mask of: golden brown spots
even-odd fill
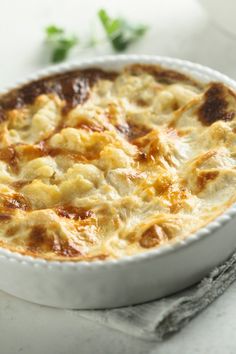
[[[144,136],[150,132],[151,130],[151,129],[141,124],[137,124],[133,122],[129,121],[128,120],[126,125],[117,125],[115,126],[118,131],[124,135],[127,139],[129,141],[132,143],[134,140]]]
[[[26,199],[23,195],[15,193],[16,194],[10,195],[1,195],[1,197],[3,201],[3,206],[8,209],[20,209],[26,211],[30,210],[31,208],[29,201],[27,200]]]
[[[138,151],[138,153],[136,157],[137,161],[142,162],[146,162],[148,158],[148,154],[146,152],[142,151]]]
[[[93,147],[95,146],[89,147],[88,147],[84,153],[80,153],[80,152],[69,150],[61,148],[53,148],[45,144],[44,149],[44,156],[49,156],[54,157],[59,156],[63,156],[66,158],[79,162],[86,162],[99,158],[100,150],[95,148]]]
[[[6,231],[6,235],[7,237],[11,237],[15,235],[19,230],[19,226],[16,225],[14,226],[9,227]]]
[[[105,129],[105,127],[97,122],[81,121],[76,127],[76,128],[81,129],[82,129],[93,132],[103,132]]]
[[[177,213],[183,206],[184,201],[187,199],[188,195],[187,190],[186,188],[182,186],[178,186],[177,188],[173,188],[170,192],[168,196],[169,201],[171,202],[171,206],[170,209],[171,213]]]
[[[151,248],[156,246],[167,241],[168,241],[168,236],[164,230],[163,229],[163,228],[155,224],[156,225],[153,225],[149,228],[143,233],[139,242],[140,246],[144,248]]]
[[[212,83],[209,89],[205,92],[204,96],[205,102],[199,107],[198,112],[198,116],[201,122],[206,125],[210,125],[215,122],[219,120],[230,121],[234,118],[236,112],[235,109],[230,109],[229,104],[229,95],[236,103],[236,98],[234,93],[222,83]]]
[[[86,162],[94,159],[99,157],[99,151],[96,150],[92,148],[87,150],[84,154],[74,151],[69,151],[65,149],[61,148],[53,148],[49,146],[48,147],[47,141],[41,141],[36,145],[24,145],[19,144],[17,150],[17,158],[21,161],[29,161],[39,157],[48,156],[55,157],[60,155],[70,159],[76,161]],[[0,158],[1,156],[1,149],[0,151]]]
[[[219,174],[219,171],[200,171],[197,177],[197,180],[198,192],[201,192],[206,186],[209,181],[213,181]]]
[[[45,148],[45,142],[41,141],[38,145],[19,145],[19,147],[17,151],[18,153],[19,158],[22,160],[29,161],[43,156],[47,154]]]
[[[137,156],[137,160],[141,162],[144,162],[154,164],[154,163],[164,167],[166,166],[166,161],[170,166],[174,166],[174,163],[173,163],[171,151],[168,151],[168,150],[162,141],[162,139],[160,135],[154,130],[153,130],[144,136],[133,141],[133,144],[135,144],[139,150],[139,154]]]
[[[113,103],[109,103],[106,110],[106,116],[108,120],[109,120],[111,124],[115,125],[117,121],[117,119],[118,109],[117,104]]]
[[[25,181],[27,180],[20,180],[16,181],[11,184],[12,186],[15,190],[19,190],[25,186],[31,183],[31,181],[29,180]]]
[[[148,103],[145,99],[139,98],[135,100],[135,102],[138,106],[142,107],[146,107],[149,106],[149,101]]]
[[[45,251],[51,251],[53,248],[53,241],[52,239],[48,237],[46,227],[44,226],[36,225],[38,226],[33,226],[33,227],[29,234],[28,241],[28,245],[27,245],[29,250],[34,251],[40,252]]]
[[[0,149],[0,160],[1,160],[7,163],[11,167],[14,172],[17,172],[18,170],[18,160],[16,152],[13,146],[8,146],[8,147]]]
[[[183,203],[187,198],[188,195],[186,187],[184,185],[177,183],[173,181],[172,180],[170,175],[166,173],[163,173],[165,174],[160,175],[154,183],[153,185],[156,191],[157,195],[170,202],[170,209],[171,213],[177,213],[182,207]]]
[[[58,215],[69,219],[78,220],[83,220],[89,218],[93,215],[93,212],[91,210],[87,210],[83,208],[78,208],[74,206],[69,205],[65,205],[59,207],[55,210]]]
[[[128,123],[129,129],[128,138],[131,142],[132,141],[139,138],[144,136],[151,132],[151,129],[147,127],[146,126],[141,124],[137,124],[133,122],[129,121]]]
[[[213,150],[211,150],[199,156],[194,160],[194,164],[195,168],[196,168],[203,165],[206,162],[210,159],[217,155],[217,151]]]
[[[168,191],[168,190],[172,184],[171,176],[169,174],[165,173],[161,174],[160,175],[156,180],[153,185],[158,195],[160,195]]]
[[[0,213],[0,223],[3,222],[7,222],[11,220],[12,218],[12,216],[8,214],[2,213]]]
[[[60,248],[55,251],[56,254],[66,257],[77,257],[81,255],[81,252],[78,246],[79,245],[77,245],[69,240],[64,240],[60,242]]]
[[[68,257],[75,257],[81,255],[81,253],[77,245],[72,242],[73,241],[61,239],[59,235],[52,231],[48,231],[46,227],[41,225],[37,225],[32,228],[29,234],[27,248],[32,252],[40,253],[49,252],[53,252],[58,255]]]

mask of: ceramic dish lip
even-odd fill
[[[41,258],[25,255],[0,247],[0,257],[12,262],[15,262],[39,268],[44,268],[64,270],[72,269],[81,271],[86,269],[93,270],[115,266],[125,266],[129,264],[143,261],[175,252],[182,248],[186,248],[208,236],[209,234],[213,233],[231,220],[236,216],[236,202],[219,216],[211,222],[194,233],[182,239],[170,244],[163,245],[157,248],[130,256],[124,256],[117,259],[89,261],[60,261],[48,260]],[[127,55],[108,55],[95,58],[78,60],[53,66],[48,67],[35,73],[4,88],[0,90],[0,95],[29,82],[40,79],[44,77],[72,70],[87,68],[93,66],[95,67],[100,65],[109,67],[109,64],[127,65],[132,63],[153,64],[158,64],[170,69],[179,70],[188,75],[196,76],[201,81],[213,81],[215,80],[223,82],[235,89],[236,89],[236,82],[225,75],[217,71],[205,66],[185,60],[163,56],[149,55],[129,54]]]

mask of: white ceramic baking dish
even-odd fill
[[[236,212],[236,206],[233,206],[214,221],[182,241],[174,244],[161,247],[139,255],[124,258],[117,260],[86,262],[68,262],[48,261],[25,256],[0,248],[0,289],[19,297],[40,304],[64,308],[89,309],[110,308],[140,303],[162,297],[187,287],[198,281],[214,267],[222,262],[232,253],[236,246],[236,236],[235,232],[236,224],[235,216]],[[214,80],[221,81],[236,89],[236,82],[217,72],[200,65],[177,59],[163,57],[140,55],[122,55],[105,57],[52,67],[32,76],[15,86],[49,75],[77,68],[100,67],[104,69],[121,69],[124,65],[136,62],[143,63],[161,64],[165,67],[178,70],[206,82]],[[0,92],[6,92],[10,87]]]

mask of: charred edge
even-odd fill
[[[0,121],[6,120],[6,111],[20,108],[28,104],[32,104],[37,96],[44,94],[55,93],[63,100],[65,100],[66,104],[62,113],[66,113],[78,104],[83,103],[88,97],[90,88],[100,79],[105,79],[114,80],[117,74],[113,72],[108,72],[95,68],[90,69],[71,71],[61,74],[46,77],[32,82],[1,96],[0,99]]]
[[[220,83],[212,83],[210,88],[205,92],[204,96],[205,100],[203,104],[199,108],[197,113],[200,121],[205,125],[210,125],[215,122],[219,120],[230,121],[235,117],[235,111],[231,110],[227,110],[228,106],[228,103],[226,99],[227,95],[232,95],[236,99],[234,93],[224,85]]]

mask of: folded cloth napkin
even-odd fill
[[[98,310],[80,311],[80,315],[84,317],[131,335],[145,339],[161,341],[167,337],[183,328],[188,322],[210,304],[225,291],[236,278],[236,253],[234,253],[229,260],[222,265],[216,268],[198,284],[186,290],[171,296],[153,302],[122,308],[106,310]]]

